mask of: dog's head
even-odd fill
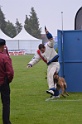
[[[55,78],[53,79],[57,79],[58,81],[59,77],[57,72],[55,72],[53,77]]]
[[[55,72],[53,76],[54,82],[54,83],[58,83],[59,77],[57,72]]]
[[[58,82],[59,82],[59,78],[58,73],[55,73],[53,77],[54,81],[54,85],[55,83],[58,89],[59,88],[60,90],[60,86]]]

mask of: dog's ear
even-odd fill
[[[56,73],[55,71],[54,75],[58,75],[57,71]]]
[[[55,72],[54,75],[57,75],[59,73]]]

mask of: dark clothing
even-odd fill
[[[7,78],[4,83],[4,85],[3,83],[0,87],[1,98],[2,102],[2,114],[3,124],[10,124],[10,119],[9,121],[10,113],[10,89],[9,84]]]
[[[10,119],[10,88],[9,83],[13,80],[14,72],[12,65],[12,62],[10,57],[6,54],[2,52],[0,52],[0,91],[1,95],[2,107],[2,114],[3,124],[11,124]]]
[[[4,83],[5,76],[6,78],[7,76],[9,83],[12,81],[14,75],[14,71],[13,70],[11,58],[7,55],[2,52],[0,52],[0,85]]]

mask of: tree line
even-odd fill
[[[40,26],[38,16],[37,18],[37,13],[35,11],[33,6],[31,9],[31,11],[29,17],[27,15],[25,16],[24,27],[25,29],[28,33],[36,38],[41,39],[41,27],[38,26]],[[14,24],[8,20],[7,22],[4,14],[2,10],[1,9],[0,7],[0,29],[7,35],[12,38],[14,38],[19,32],[20,34],[20,30],[21,31],[23,26],[22,25],[19,21],[17,18],[15,23],[16,24]]]

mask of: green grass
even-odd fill
[[[12,56],[14,70],[15,72],[14,80],[13,81],[10,85],[11,89],[11,118],[12,124],[54,124],[82,124],[82,93],[69,93],[70,95],[69,97],[65,98],[62,97],[59,99],[51,101],[44,101],[50,96],[44,92],[48,89],[47,82],[46,78],[45,80],[46,75],[46,71],[47,67],[45,63],[41,61],[36,65],[32,68],[27,69],[26,66],[32,57],[32,55],[28,55],[24,56]],[[0,113],[0,124],[2,123],[1,112]],[[1,110],[1,103],[0,105],[0,112]]]

